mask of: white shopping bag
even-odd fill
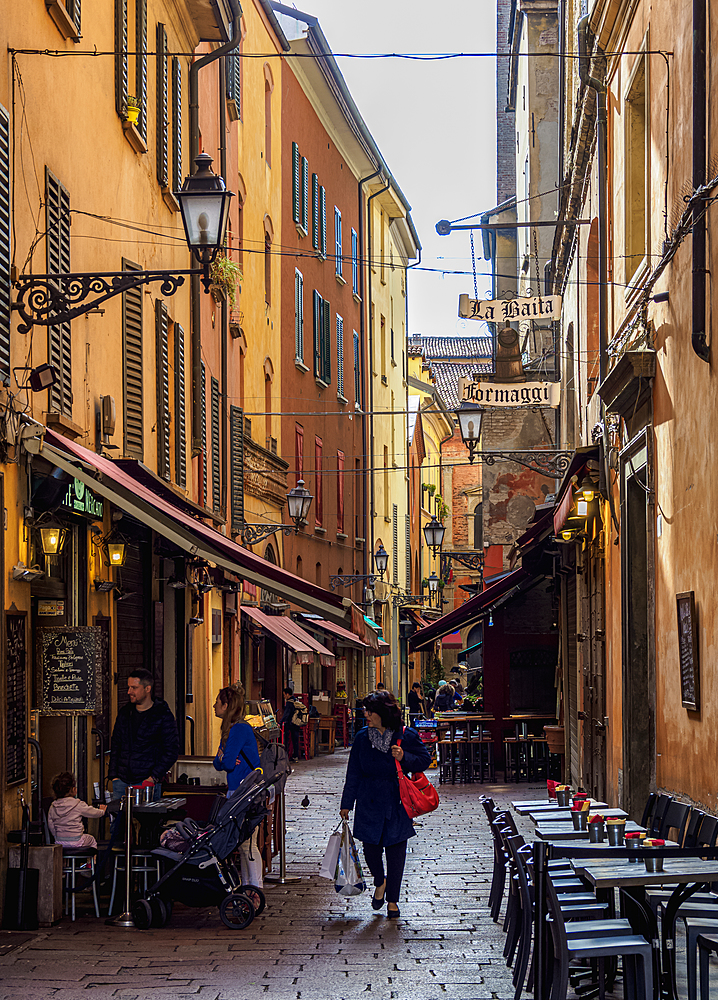
[[[331,835],[324,855],[320,872],[320,876],[334,881],[335,877],[341,844],[341,835],[340,828],[341,824],[339,824]]]
[[[342,825],[341,842],[341,847],[336,867],[335,880],[335,891],[344,896],[354,896],[363,893],[366,888],[361,865],[355,843],[350,830],[348,821],[344,820]]]

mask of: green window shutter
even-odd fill
[[[330,303],[324,299],[322,306],[322,343],[321,347],[322,355],[322,380],[328,384],[331,382],[331,312]]]
[[[323,301],[318,292],[314,289],[313,296],[313,339],[314,361],[314,371],[315,377],[322,378],[322,327],[323,311],[322,307]]]
[[[186,488],[186,458],[187,454],[186,441],[186,406],[185,373],[185,335],[182,326],[175,324],[174,329],[174,359],[175,381],[175,459],[176,479],[179,486]]]
[[[309,176],[308,161],[306,157],[301,157],[301,226],[305,233],[308,233],[308,213],[309,191]]]
[[[124,118],[126,113],[126,100],[128,92],[128,0],[115,0],[115,97],[117,114]]]
[[[359,293],[359,272],[358,249],[358,236],[356,231],[352,228],[351,233],[352,265],[352,286],[353,294],[358,295]]]
[[[240,533],[244,524],[244,460],[243,451],[244,429],[244,420],[242,407],[230,406],[230,464],[231,486],[231,529],[233,533]]]
[[[304,320],[303,297],[303,276],[299,270],[295,268],[295,358],[303,363],[304,357]]]
[[[342,223],[341,212],[335,206],[335,275],[342,276],[343,261],[342,258]]]
[[[0,107],[0,382],[9,383],[10,375],[11,304],[10,268],[11,264],[11,220],[10,197],[10,141],[9,120],[4,110]]]
[[[241,119],[241,61],[240,54],[235,51],[230,53],[225,57],[226,61],[225,70],[227,99],[234,100],[238,118]]]
[[[201,365],[201,410],[202,414],[201,429],[202,463],[202,492],[201,503],[206,506],[208,497],[208,464],[207,441],[207,419],[206,369],[205,364],[202,360]]]
[[[122,296],[123,338],[123,403],[124,425],[124,450],[126,455],[142,460],[143,456],[143,290],[139,287],[124,292]],[[141,269],[136,265],[123,259],[123,270],[130,271]]]
[[[319,250],[320,246],[320,228],[319,205],[319,187],[317,174],[312,174],[312,245],[315,250]]]
[[[61,274],[70,272],[70,200],[69,193],[54,175],[46,169],[46,224],[47,274]],[[48,350],[49,360],[58,374],[58,381],[50,389],[50,410],[70,416],[72,412],[71,324],[67,322],[48,328]]]
[[[147,49],[147,0],[136,0],[136,47],[137,53],[135,67],[135,94],[141,105],[137,126],[138,130],[145,141],[147,140],[147,95],[148,83],[147,76],[148,72]]]
[[[211,377],[211,447],[212,469],[212,507],[215,512],[219,512],[221,508],[220,452],[220,392],[218,379]]]
[[[156,33],[156,61],[157,71],[156,94],[156,161],[157,179],[162,187],[167,187],[169,183],[168,142],[168,70],[167,37],[165,27],[162,23],[158,23]]]
[[[180,59],[175,56],[172,60],[172,165],[172,182],[174,191],[180,191],[183,182],[182,159],[182,76]]]
[[[336,317],[336,337],[337,359],[337,394],[343,397],[344,393],[343,351],[343,341],[344,337],[343,328],[343,319],[338,314]]]
[[[156,365],[157,405],[157,467],[158,475],[167,481],[171,481],[171,468],[169,447],[171,422],[170,413],[169,366],[169,325],[167,309],[162,300],[156,300],[155,307],[156,333]]]
[[[326,209],[326,192],[322,185],[319,192],[320,222],[320,252],[322,257],[326,257],[327,251]]]
[[[301,224],[301,195],[300,156],[299,148],[297,142],[292,142],[292,191],[293,219],[296,224]]]
[[[358,333],[354,330],[353,335],[354,378],[355,398],[355,404],[361,408],[361,383],[360,360],[359,337]]]

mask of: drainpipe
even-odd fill
[[[364,235],[364,224],[363,185],[381,174],[381,167],[371,174],[358,180],[358,252],[360,256],[359,276],[360,280],[359,292],[362,304],[360,311],[360,337],[361,371],[367,374],[365,339],[365,267],[363,259]],[[363,534],[365,541],[363,560],[363,574],[367,576],[370,572],[367,546],[368,532],[368,479],[366,471],[366,464],[368,453],[368,442],[366,412],[366,393],[363,401],[362,434],[362,444],[363,460],[365,464],[362,481],[363,509]]]
[[[694,192],[702,187],[706,181],[706,0],[693,0],[692,107],[692,181]],[[705,203],[701,201],[693,211],[692,244],[692,346],[697,356],[706,363],[710,361],[710,353],[706,338],[706,240]]]
[[[224,45],[192,62],[189,73],[189,120],[190,142],[190,171],[195,172],[194,160],[199,153],[199,107],[198,76],[199,70],[237,48],[241,40],[240,22],[242,10],[239,0],[231,0],[233,13],[231,37]],[[201,450],[201,429],[202,421],[201,388],[200,299],[200,276],[191,276],[192,307],[191,354],[193,398],[192,405],[192,456],[198,455]]]
[[[221,345],[221,387],[220,391],[221,407],[221,432],[220,437],[221,459],[221,508],[226,518],[228,510],[227,500],[228,488],[228,443],[227,439],[228,421],[227,399],[228,395],[228,364],[229,304],[225,295],[221,304],[221,325],[220,329]],[[226,123],[226,64],[223,59],[219,64],[219,133],[220,173],[226,185],[227,179],[227,146]]]

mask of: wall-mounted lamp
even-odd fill
[[[26,385],[34,392],[40,392],[50,388],[58,382],[58,375],[56,370],[50,363],[44,363],[34,368],[25,366],[13,368],[13,373],[20,371],[30,372]]]
[[[62,551],[67,534],[68,529],[54,522],[49,522],[39,526],[39,532],[41,540],[41,544],[44,555],[58,555]]]
[[[382,581],[388,565],[388,554],[381,542],[379,547],[375,553],[374,558],[376,568],[380,575]]]
[[[423,531],[427,546],[431,548],[435,557],[441,547],[446,530],[443,524],[442,525],[434,515],[431,521],[423,527]]]
[[[586,502],[587,503],[591,503],[595,498],[597,491],[597,486],[587,473],[577,487],[577,498]],[[578,515],[582,517],[587,515]]]

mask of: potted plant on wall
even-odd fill
[[[223,254],[218,254],[210,268],[210,275],[211,279],[210,292],[216,302],[229,301],[230,309],[234,310],[236,306],[236,294],[237,282],[242,280],[242,272],[240,267]]]
[[[127,95],[125,102],[125,120],[135,126],[137,125],[142,105],[140,99],[132,95]]]

